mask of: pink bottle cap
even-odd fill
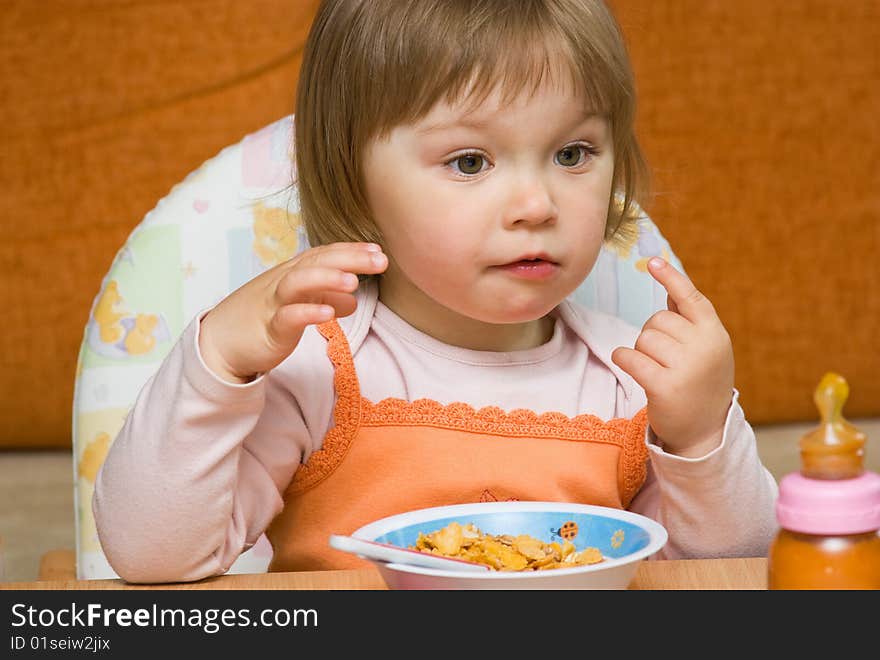
[[[776,508],[777,520],[783,529],[809,534],[854,534],[880,530],[880,475],[867,471],[858,477],[838,480],[824,480],[808,478],[797,472],[785,476],[780,483]]]

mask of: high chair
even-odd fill
[[[137,225],[117,253],[94,300],[79,352],[73,407],[73,438],[76,522],[76,551],[53,551],[42,558],[40,579],[96,579],[117,577],[102,552],[90,506],[96,474],[139,391],[158,366],[189,320],[259,273],[309,246],[299,220],[297,191],[292,183],[292,116],[287,116],[227,147],[181,181]],[[660,255],[682,268],[666,240],[648,216],[640,217],[637,239],[624,248],[603,247],[596,266],[574,295],[585,305],[619,316],[640,327],[654,311],[665,308],[666,293],[647,273],[644,264],[650,256]],[[271,558],[271,547],[263,537],[231,566],[230,573],[264,572]]]

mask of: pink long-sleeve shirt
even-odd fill
[[[191,581],[225,572],[242,552],[252,546],[283,507],[282,495],[296,471],[320,447],[331,424],[335,399],[332,365],[326,354],[326,343],[314,327],[308,327],[295,351],[274,370],[245,385],[230,384],[216,377],[203,362],[198,350],[199,315],[189,324],[156,373],[143,388],[96,479],[93,510],[104,554],[119,576],[131,582]],[[359,291],[357,312],[339,321],[351,346],[362,395],[376,402],[388,397],[468,403],[475,408],[493,405],[506,409],[525,408],[541,413],[555,410],[571,417],[589,412],[601,418],[630,417],[647,404],[644,391],[609,359],[616,346],[633,346],[639,330],[618,319],[566,301],[553,312],[555,327],[551,340],[535,348],[511,352],[474,351],[444,344],[412,327],[378,301],[377,285],[366,281]],[[646,481],[628,508],[661,522],[670,536],[657,558],[764,556],[777,529],[774,511],[777,484],[758,457],[755,438],[734,393],[720,446],[700,458],[684,458],[665,453],[648,428],[646,439],[650,457]]]

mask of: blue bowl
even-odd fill
[[[631,581],[640,561],[654,554],[664,546],[669,536],[664,527],[652,519],[627,511],[598,506],[553,502],[492,502],[429,508],[412,511],[381,519],[356,530],[351,536],[406,548],[415,545],[419,534],[437,531],[452,522],[475,525],[481,532],[496,535],[512,535],[527,534],[545,542],[570,540],[578,551],[590,546],[599,549],[604,558],[601,563],[535,571],[494,571],[482,573],[426,568],[392,563],[374,562],[391,589],[625,589]]]

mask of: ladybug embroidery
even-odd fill
[[[481,494],[480,500],[479,501],[483,503],[488,502],[496,502],[501,501],[497,496],[488,489],[484,489]],[[502,501],[518,501],[517,498],[509,497]]]
[[[564,523],[556,530],[551,529],[552,533],[567,541],[571,541],[578,535],[578,525],[572,521],[568,521]]]

